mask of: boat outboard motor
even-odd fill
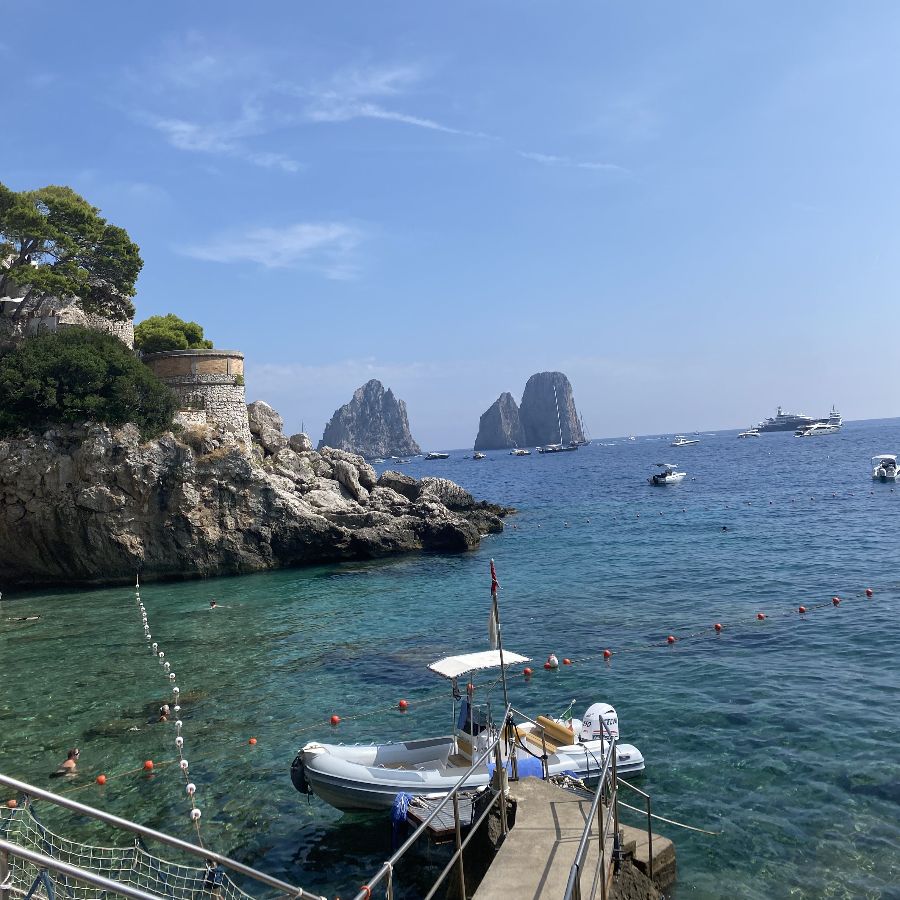
[[[619,738],[618,716],[615,710],[611,705],[604,703],[595,703],[588,708],[583,717],[581,732],[581,741],[585,743],[592,740],[609,739],[610,734],[615,739]],[[602,728],[605,722],[606,729]]]

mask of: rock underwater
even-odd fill
[[[380,477],[359,455],[326,447],[314,452],[306,435],[282,436],[276,415],[257,416],[253,447],[247,448],[229,434],[204,426],[142,442],[135,426],[84,425],[0,442],[0,588],[49,585],[130,583],[138,571],[144,580],[237,574],[314,563],[373,558],[413,551],[462,551],[475,548],[484,534],[503,531],[502,517],[512,510],[475,500],[467,492],[445,479],[427,478],[421,481],[390,471]]]

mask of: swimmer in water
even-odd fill
[[[77,748],[73,748],[68,751],[66,760],[62,763],[54,773],[51,773],[51,777],[70,776],[76,774],[76,768],[78,759],[81,751]]]

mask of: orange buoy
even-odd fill
[[[802,614],[807,612],[807,608],[806,607],[801,605],[798,609],[798,612]]]
[[[149,771],[154,768],[154,764],[152,760],[146,760],[143,765],[143,770]]]
[[[676,641],[676,637],[669,635],[667,638],[667,643],[671,645],[675,643]]]
[[[568,658],[564,658],[562,662],[563,662],[564,665],[570,665],[572,664],[572,660]]]
[[[12,798],[8,800],[7,799],[6,804],[7,808],[13,809],[17,807],[18,804],[16,799]]]
[[[758,613],[757,614],[757,619],[761,621],[765,619],[766,617],[765,613],[760,612]]]
[[[252,746],[257,744],[257,740],[254,736],[248,739],[248,744]]]
[[[533,670],[529,667],[525,667],[523,670],[523,674],[526,678],[531,676],[533,674]]]
[[[405,699],[401,699],[398,703],[398,709],[401,711],[406,711],[408,708],[408,703]]]
[[[105,774],[101,774],[96,777],[96,783],[100,785],[105,785],[107,780]]]
[[[335,714],[331,716],[330,721],[331,726],[335,727],[340,723],[341,719],[338,715]]]
[[[832,602],[834,606],[838,606],[839,605],[841,601],[839,597],[838,596],[834,596],[833,598],[832,596]]]
[[[873,591],[871,588],[867,588],[866,587],[865,592],[867,598],[871,598],[873,595]]]
[[[722,631],[723,627],[721,623],[715,623],[714,628],[717,633]]]
[[[608,649],[604,649],[603,653],[603,657],[606,661],[610,659],[612,655],[612,651]]]

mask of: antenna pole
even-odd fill
[[[493,614],[496,626],[497,642],[497,647],[499,651],[501,675],[504,703],[504,709],[509,706],[508,693],[503,651],[502,642],[501,624],[500,620],[498,596],[499,583],[496,578],[494,563],[492,558],[490,562],[491,566],[492,584],[491,590],[492,596]]]

